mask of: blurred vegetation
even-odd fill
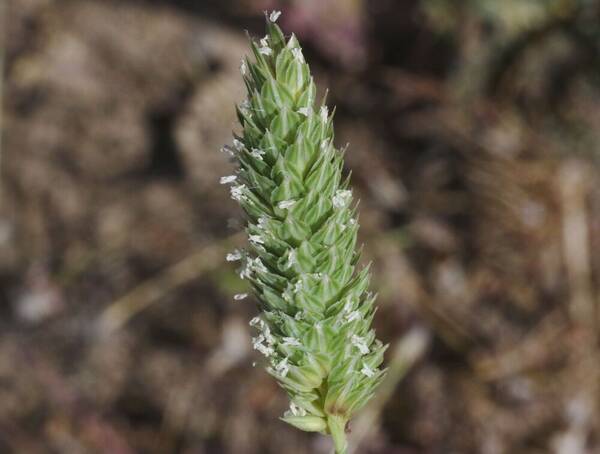
[[[0,230],[0,453],[326,453],[330,448],[322,437],[296,433],[277,420],[286,408],[286,398],[260,367],[254,368],[247,322],[256,312],[253,305],[231,301],[232,294],[243,290],[234,269],[221,258],[240,241],[240,213],[217,179],[233,169],[220,149],[234,129],[234,104],[244,96],[238,67],[247,45],[244,33],[261,34],[264,9],[282,9],[281,26],[300,37],[320,87],[330,86],[329,101],[336,106],[337,144],[351,143],[345,157],[360,204],[364,262],[373,261],[379,308],[375,321],[378,335],[393,345],[387,360],[394,370],[380,397],[351,428],[355,451],[361,453],[586,454],[600,451],[598,327],[600,288],[600,83],[600,2],[595,0],[328,0],[208,0],[201,2],[186,0],[9,0],[5,23]]]

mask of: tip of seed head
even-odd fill
[[[281,15],[281,11],[273,10],[269,15],[268,17],[270,22],[274,23],[278,20]]]

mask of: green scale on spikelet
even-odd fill
[[[287,40],[275,22],[279,13],[273,12],[267,19],[267,36],[258,43],[251,41],[254,61],[243,59],[241,69],[249,98],[238,106],[237,112],[243,131],[228,149],[239,163],[238,175],[221,178],[222,183],[232,184],[231,195],[247,213],[249,245],[248,251],[231,253],[227,260],[242,260],[241,276],[251,283],[262,313],[250,322],[258,331],[252,345],[267,357],[270,365],[267,369],[288,393],[292,404],[282,419],[301,430],[331,433],[339,453],[345,450],[344,428],[353,413],[368,401],[385,373],[380,368],[385,348],[372,330],[374,296],[368,292],[369,269],[355,270],[359,256],[356,247],[358,225],[348,179],[342,178],[343,154],[333,144],[332,116],[324,104],[315,107],[316,88],[298,41],[293,35]]]

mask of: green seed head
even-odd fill
[[[374,296],[368,292],[369,270],[355,270],[359,256],[356,247],[358,225],[348,179],[342,176],[343,154],[334,145],[333,116],[324,103],[316,105],[316,87],[296,37],[286,38],[276,23],[279,13],[273,12],[267,18],[267,35],[257,42],[251,41],[253,59],[244,59],[240,67],[249,97],[238,106],[237,113],[243,131],[227,149],[239,163],[238,175],[221,178],[222,183],[231,185],[231,196],[240,203],[247,216],[248,251],[230,253],[227,260],[242,260],[240,276],[249,281],[258,300],[261,313],[249,323],[257,330],[252,346],[268,358],[267,371],[275,377],[290,397],[291,405],[282,420],[305,431],[332,432],[331,418],[345,422],[368,401],[384,374],[380,367],[386,346],[376,339],[371,324],[374,312]]]

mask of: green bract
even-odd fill
[[[237,111],[242,128],[241,136],[236,136],[231,147],[225,147],[239,162],[238,174],[220,179],[223,184],[231,184],[231,196],[240,203],[248,218],[249,250],[229,254],[227,260],[242,260],[241,276],[251,283],[262,313],[250,322],[258,331],[252,345],[269,359],[270,365],[267,369],[288,393],[292,404],[282,419],[299,429],[332,434],[338,453],[346,450],[345,427],[352,414],[367,402],[385,373],[380,368],[386,346],[376,339],[371,324],[374,313],[374,296],[368,292],[369,269],[355,270],[359,255],[355,248],[358,227],[348,179],[342,177],[343,155],[333,144],[332,117],[324,103],[315,108],[316,88],[298,41],[293,35],[287,40],[275,22],[280,13],[274,12],[267,19],[267,35],[257,43],[251,42],[254,61],[242,60],[241,70],[249,98],[239,105]]]

